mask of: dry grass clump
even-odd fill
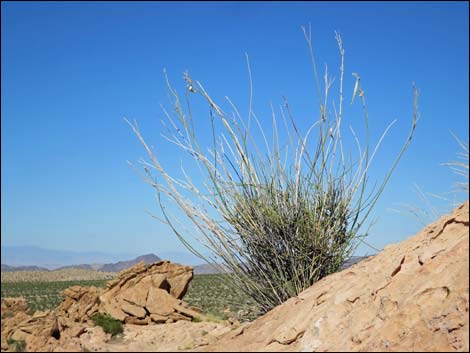
[[[370,148],[368,115],[365,98],[359,75],[354,73],[355,82],[351,104],[358,96],[363,110],[365,141],[361,142],[354,129],[350,128],[352,138],[356,144],[357,150],[347,151],[343,145],[343,107],[344,51],[341,36],[335,34],[341,59],[338,104],[330,103],[333,80],[325,73],[323,90],[319,83],[310,32],[303,28],[311,56],[315,82],[319,99],[318,119],[310,124],[305,131],[301,131],[285,98],[278,114],[272,107],[272,125],[268,129],[262,125],[252,108],[251,94],[248,116],[244,120],[235,105],[227,98],[231,112],[227,113],[218,105],[199,82],[194,80],[186,73],[184,77],[187,87],[182,99],[166,78],[174,108],[169,112],[165,109],[167,140],[187,153],[197,165],[190,174],[182,167],[183,180],[177,178],[161,164],[158,154],[144,140],[136,123],[128,122],[147,152],[149,161],[141,160],[143,179],[156,189],[163,216],[160,220],[169,225],[175,234],[190,251],[214,266],[230,270],[228,278],[259,304],[261,312],[267,311],[310,286],[319,279],[337,270],[350,255],[365,234],[360,232],[401,157],[411,141],[417,120],[417,90],[414,91],[414,111],[410,132],[395,160],[381,182],[374,188],[368,187],[370,166],[383,139],[394,122],[387,127],[374,147]],[[198,96],[208,107],[211,137],[209,146],[201,144],[195,129],[192,105]],[[169,201],[181,211],[195,228],[189,230],[179,215],[173,218],[165,201]],[[199,236],[195,238],[213,254],[208,259],[194,247],[193,236],[196,230]],[[251,69],[247,58],[251,92]],[[202,176],[202,183],[197,173]]]
[[[469,189],[469,144],[461,141],[456,135],[452,133],[453,137],[457,142],[461,149],[461,151],[457,153],[458,160],[451,162],[444,163],[442,164],[451,168],[455,174],[464,178],[464,180],[456,183],[457,190],[463,191],[468,193]]]
[[[401,213],[425,226],[437,220],[437,219],[450,212],[459,205],[457,194],[464,193],[465,199],[468,198],[469,186],[469,148],[468,143],[462,142],[456,135],[451,133],[461,149],[457,154],[457,160],[451,162],[441,163],[441,165],[449,167],[458,176],[463,177],[463,181],[457,181],[454,185],[454,189],[444,193],[438,194],[423,191],[415,182],[413,185],[415,194],[419,197],[420,205],[410,204],[399,204],[397,208],[390,208],[389,210],[397,213]],[[443,203],[442,207],[437,206],[438,203]]]

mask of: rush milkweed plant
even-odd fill
[[[304,290],[323,277],[338,270],[366,234],[360,232],[399,161],[412,139],[418,117],[417,106],[418,92],[414,89],[414,112],[409,133],[401,149],[378,187],[369,190],[368,185],[371,164],[383,139],[395,121],[389,124],[374,147],[370,149],[369,132],[369,120],[364,91],[358,74],[352,73],[355,80],[351,102],[359,98],[362,107],[365,130],[365,141],[361,142],[354,129],[349,128],[355,145],[354,151],[345,151],[343,144],[343,110],[344,52],[342,38],[336,33],[336,40],[341,58],[338,105],[330,108],[330,92],[333,82],[326,69],[322,90],[313,53],[311,31],[302,28],[309,50],[317,93],[319,98],[318,117],[303,133],[294,118],[289,101],[285,98],[278,114],[272,107],[271,139],[252,108],[252,81],[248,55],[247,64],[250,82],[250,105],[248,116],[244,119],[230,99],[226,97],[230,113],[225,112],[208,93],[200,82],[185,73],[186,91],[182,99],[165,76],[173,107],[170,112],[163,108],[167,140],[189,154],[198,166],[203,181],[199,182],[195,174],[182,169],[183,179],[176,178],[161,164],[158,153],[147,144],[136,123],[127,121],[146,151],[149,160],[140,160],[141,169],[130,163],[146,182],[156,189],[157,197],[163,216],[160,220],[168,225],[185,246],[197,256],[228,274],[233,283],[257,302],[261,312],[265,312]],[[207,147],[196,136],[192,106],[193,99],[201,99],[208,107],[212,139]],[[188,230],[177,217],[172,216],[166,205],[167,201],[176,206],[194,226],[198,233],[197,239],[191,238],[195,230]],[[195,246],[196,239],[210,251],[211,256],[204,256]],[[280,128],[287,137],[287,143],[280,142]],[[316,136],[312,148],[309,143]]]

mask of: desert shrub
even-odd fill
[[[23,340],[15,340],[10,338],[7,340],[7,344],[10,346],[12,346],[13,351],[16,352],[25,352],[26,350],[26,342]]]
[[[162,166],[157,152],[146,143],[135,121],[129,124],[145,149],[150,161],[140,160],[143,173],[131,164],[144,180],[157,190],[157,197],[163,216],[160,220],[168,225],[187,248],[202,259],[223,271],[228,270],[227,278],[258,303],[261,312],[267,311],[310,286],[323,277],[337,270],[368,232],[360,232],[401,157],[411,141],[417,120],[417,90],[414,90],[414,112],[409,134],[390,168],[375,188],[368,188],[370,166],[378,148],[393,122],[384,131],[374,148],[370,148],[368,115],[365,98],[359,75],[354,73],[355,82],[351,104],[358,96],[363,110],[365,141],[361,143],[358,134],[351,128],[354,150],[345,150],[342,133],[343,111],[344,50],[341,36],[335,34],[341,58],[338,104],[330,107],[332,79],[325,72],[324,91],[320,87],[313,51],[311,35],[303,28],[309,49],[319,101],[318,118],[303,132],[296,122],[288,101],[285,97],[278,115],[272,108],[272,127],[265,129],[253,111],[251,93],[248,116],[244,120],[231,100],[227,98],[231,113],[224,112],[199,82],[193,80],[187,72],[184,77],[187,86],[184,98],[180,97],[165,75],[173,106],[170,112],[164,109],[167,133],[164,137],[187,153],[196,165],[192,170],[201,172],[201,179],[193,173],[189,175],[182,167],[182,177],[178,178]],[[212,140],[206,146],[197,137],[192,107],[197,97],[207,104]],[[199,236],[193,239],[195,229],[189,229],[166,205],[166,201],[176,205],[199,232]],[[208,258],[196,248],[193,240],[199,241],[212,253]],[[251,71],[247,55],[247,61],[251,92]],[[312,143],[310,137],[316,131],[316,140]],[[283,127],[278,124],[282,117]]]
[[[95,325],[102,327],[105,333],[109,333],[113,336],[123,332],[123,327],[122,323],[118,320],[114,319],[114,318],[107,314],[98,313],[94,315],[91,318]]]

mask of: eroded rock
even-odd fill
[[[27,301],[23,298],[19,297],[20,298],[2,298],[1,301],[1,314],[2,318],[5,317],[11,317],[20,312],[27,312],[29,308],[28,307]]]
[[[72,286],[62,292],[64,299],[56,310],[43,312],[38,311],[31,316],[27,314],[28,307],[26,301],[22,298],[8,298],[2,299],[2,325],[1,334],[2,350],[8,350],[8,340],[25,341],[27,351],[80,351],[84,349],[83,342],[96,342],[89,335],[103,336],[104,332],[100,332],[101,328],[95,328],[91,318],[98,313],[106,313],[126,324],[141,325],[158,324],[181,321],[192,321],[194,317],[202,318],[202,315],[188,307],[181,299],[184,295],[193,276],[193,269],[188,266],[183,266],[165,261],[160,261],[154,264],[146,265],[142,262],[120,273],[117,279],[109,282],[106,289],[91,287]]]
[[[101,303],[100,311],[108,313],[115,318],[123,322],[132,322],[138,324],[172,322],[180,320],[191,320],[196,317],[201,318],[201,314],[189,308],[181,300],[186,292],[193,275],[193,269],[189,266],[183,266],[165,261],[161,261],[148,265],[140,263],[120,273],[118,278],[109,283],[107,289],[102,292],[99,298]]]
[[[388,246],[378,254],[339,272],[326,277],[296,297],[275,308],[262,317],[234,332],[228,334],[215,343],[201,349],[209,351],[469,351],[469,205],[468,201],[449,214],[428,226],[416,235],[400,243]]]

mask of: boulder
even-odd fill
[[[136,305],[131,304],[127,303],[123,303],[121,306],[121,310],[125,313],[130,315],[136,318],[141,319],[145,318],[147,314],[145,309]]]
[[[82,323],[88,321],[94,314],[98,312],[100,304],[99,296],[102,291],[98,288],[93,286],[89,287],[72,286],[66,289],[62,292],[64,298],[62,302],[56,310],[56,315],[62,319],[61,324],[65,326],[71,326],[71,323],[79,322]]]
[[[172,322],[180,320],[191,320],[195,317],[202,318],[202,315],[193,310],[187,308],[187,304],[181,301],[186,292],[193,275],[193,269],[189,266],[183,266],[166,261],[161,261],[148,265],[142,262],[137,264],[130,268],[120,272],[118,278],[108,283],[107,288],[100,294],[99,298],[101,305],[99,310],[109,314],[116,319],[126,323],[142,324]]]
[[[152,314],[157,314],[163,316],[168,316],[172,314],[175,310],[175,306],[179,305],[178,299],[172,296],[166,291],[162,289],[156,288],[151,288],[149,291],[146,303],[146,309]]]
[[[8,340],[11,336],[15,329],[22,323],[28,320],[30,317],[25,311],[20,311],[13,314],[14,315],[9,315],[2,317],[1,322],[1,350],[3,351],[8,349]],[[3,307],[2,309],[2,316],[3,314]]]
[[[6,317],[10,317],[14,316],[14,315],[19,312],[23,312],[25,313],[29,310],[27,302],[24,298],[18,297],[20,298],[2,298],[1,301],[1,316],[2,318]]]

